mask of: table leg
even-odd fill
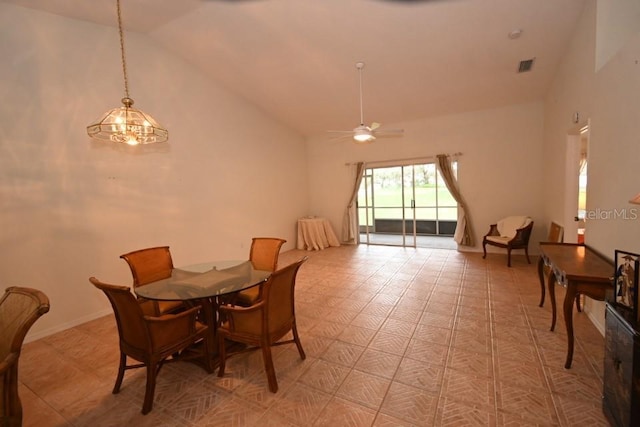
[[[210,370],[213,371],[217,365],[216,361],[218,353],[217,328],[217,303],[215,298],[207,298],[200,300],[201,311],[203,320],[208,327],[208,333],[209,347],[211,350],[211,359],[208,361]]]
[[[540,257],[538,261],[538,274],[540,282],[541,290],[541,297],[539,305],[539,307],[543,307],[545,298],[545,293],[544,272],[544,262],[542,257]]]
[[[574,348],[574,338],[572,317],[572,313],[574,301],[577,294],[574,287],[568,285],[563,305],[563,309],[567,334],[567,345],[568,343],[567,355],[565,364],[565,368],[568,369],[571,367]]]
[[[554,272],[550,271],[548,279],[548,284],[549,296],[551,301],[552,311],[552,322],[551,326],[550,331],[554,331],[556,323],[556,305],[555,292],[556,278]]]

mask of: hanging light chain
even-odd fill
[[[120,43],[121,57],[122,67],[124,79],[125,99],[130,100],[129,94],[128,81],[126,62],[124,40],[121,12],[120,0],[117,0],[117,13]]]
[[[129,96],[129,86],[126,61],[123,25],[122,21],[121,0],[116,0],[118,25],[119,36],[120,40],[121,62],[124,80],[124,97],[120,100],[124,106],[109,110],[103,117],[96,122],[87,126],[87,133],[91,138],[119,143],[124,143],[132,145],[157,143],[168,141],[168,131],[157,123],[152,117],[145,113],[132,107],[134,102]]]

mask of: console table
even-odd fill
[[[569,369],[571,366],[574,348],[573,317],[573,302],[579,294],[583,294],[595,300],[604,301],[607,291],[613,291],[613,280],[614,268],[613,263],[587,246],[582,244],[556,243],[540,243],[541,255],[538,266],[539,272],[543,270],[543,265],[550,266],[550,271],[548,278],[548,289],[552,307],[552,318],[551,331],[555,330],[556,316],[555,283],[558,283],[567,288],[563,304],[563,310],[567,335],[568,347],[565,368]],[[544,275],[540,273],[541,286],[544,292]]]

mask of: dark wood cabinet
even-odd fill
[[[613,426],[640,426],[640,336],[637,330],[637,322],[630,318],[624,310],[619,310],[614,303],[606,303],[604,379],[603,407],[605,415]]]

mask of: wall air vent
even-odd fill
[[[520,61],[518,69],[518,73],[521,73],[531,71],[535,58],[530,58],[532,59],[524,60]]]

